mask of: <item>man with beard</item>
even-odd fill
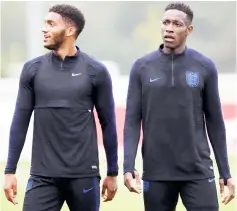
[[[143,131],[142,153],[143,157],[143,191],[145,211],[174,211],[180,194],[183,203],[188,211],[218,211],[219,208],[212,161],[210,157],[210,151],[207,139],[206,127],[215,156],[218,167],[220,178],[219,182],[224,204],[228,204],[235,196],[235,187],[232,180],[227,156],[225,127],[221,109],[218,87],[217,69],[211,60],[202,54],[186,46],[186,40],[193,29],[192,23],[193,13],[189,6],[183,3],[171,3],[165,9],[161,27],[163,42],[158,49],[138,59],[134,64],[131,70],[128,91],[126,116],[124,130],[124,181],[127,188],[132,192],[141,193],[140,180],[138,172],[134,170],[135,160],[139,139],[141,124]],[[225,185],[230,190],[225,197],[224,192]],[[136,178],[137,186],[132,183],[134,177]]]
[[[6,197],[12,204],[17,204],[17,181],[15,175],[18,161],[24,144],[27,131],[32,112],[34,111],[34,125],[31,170],[26,190],[23,208],[24,211],[42,211],[46,210],[59,211],[65,200],[71,211],[98,211],[100,204],[100,177],[96,128],[93,112],[95,106],[102,127],[103,139],[107,160],[107,176],[103,182],[102,193],[105,201],[111,201],[115,195],[117,188],[118,165],[117,160],[117,136],[115,118],[115,112],[111,78],[106,68],[99,62],[81,51],[74,43],[84,27],[85,21],[83,14],[74,6],[62,4],[50,7],[43,30],[44,38],[43,46],[51,52],[25,63],[20,78],[18,94],[13,118],[10,131],[9,150],[7,164],[5,170],[5,184],[4,189]]]

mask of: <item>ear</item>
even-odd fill
[[[76,27],[72,26],[70,26],[69,28],[68,26],[67,33],[68,38],[70,36],[74,36],[76,33]]]
[[[186,30],[186,36],[187,36],[191,34],[193,30],[193,25],[189,25]]]

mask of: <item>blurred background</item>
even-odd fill
[[[81,50],[94,57],[106,65],[112,77],[113,83],[113,89],[116,105],[116,110],[118,133],[120,148],[120,156],[119,161],[122,169],[122,148],[124,115],[129,72],[134,61],[145,54],[158,48],[162,42],[160,34],[160,26],[165,6],[171,2],[159,2],[139,1],[135,2],[117,1],[100,2],[78,1],[62,1],[58,2],[36,1],[1,1],[1,50],[0,83],[0,170],[3,171],[7,156],[9,131],[17,93],[19,77],[24,63],[31,59],[47,52],[42,46],[43,36],[41,29],[44,23],[44,18],[47,14],[49,7],[57,3],[65,3],[77,6],[84,14],[86,21],[85,27],[77,42]],[[236,58],[236,2],[201,2],[193,2],[185,2],[190,5],[194,12],[194,31],[188,39],[188,46],[204,54],[215,62],[219,73],[219,87],[227,133],[228,151],[231,162],[231,169],[236,179],[237,132],[237,81]],[[21,155],[18,173],[21,179],[20,183],[19,198],[20,203],[18,208],[14,208],[6,202],[4,195],[0,193],[0,210],[7,211],[20,209],[29,172],[31,154],[32,120],[30,126],[25,146]],[[123,186],[122,176],[120,174],[120,190],[114,204],[102,204],[102,211],[111,210],[117,211],[126,210],[127,206],[126,200],[134,200],[133,211],[139,211],[143,210],[142,198],[128,193]],[[101,143],[101,135],[100,128],[98,125],[99,142],[102,171],[102,176],[105,172],[102,166],[106,166],[103,147]],[[232,211],[237,210],[234,201],[229,207],[220,209],[224,211]],[[141,160],[139,150],[137,162],[138,169],[142,169]],[[184,211],[183,207],[179,205],[178,211]]]

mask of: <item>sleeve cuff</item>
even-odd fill
[[[110,171],[112,172],[107,172],[107,176],[118,176],[118,171]]]
[[[16,173],[16,169],[5,169],[4,174],[15,174]]]
[[[128,172],[132,174],[134,180],[135,178],[135,171],[137,171],[135,168],[133,171],[129,170],[124,170],[124,174],[128,173]]]

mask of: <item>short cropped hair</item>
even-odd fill
[[[64,20],[69,22],[73,24],[77,29],[76,34],[75,33],[76,38],[77,38],[84,28],[85,24],[85,20],[84,16],[80,10],[74,6],[66,4],[59,4],[52,6],[49,10],[49,12],[54,12],[60,15],[61,15]]]
[[[184,12],[187,16],[189,22],[192,23],[193,19],[193,12],[189,5],[186,4],[181,2],[177,2],[173,3],[170,3],[170,4],[166,6],[165,11],[174,9],[177,10]]]

